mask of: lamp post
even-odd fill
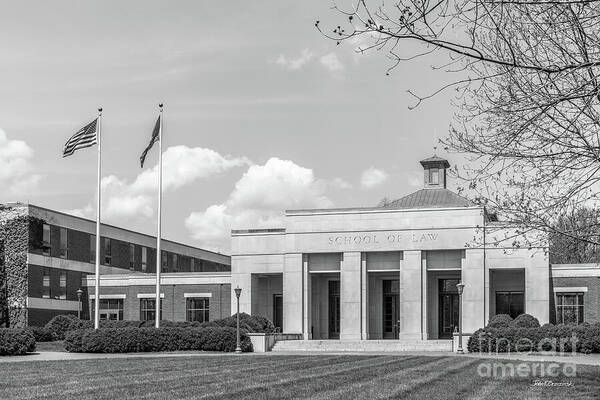
[[[462,295],[464,290],[465,284],[461,282],[456,285],[457,287],[459,298],[459,324],[458,322],[459,328],[459,339],[457,351],[458,354],[463,354],[462,339]]]
[[[78,319],[81,319],[81,299],[83,292],[81,288],[79,288],[76,293],[77,293],[78,301]]]
[[[239,286],[234,289],[237,300],[237,312],[236,316],[237,322],[237,326],[236,333],[237,337],[235,353],[239,353],[238,354],[242,353],[242,351],[240,341],[240,323],[239,312],[240,314],[239,307],[239,301],[242,290]]]

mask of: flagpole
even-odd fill
[[[160,323],[160,289],[161,267],[162,260],[161,247],[161,214],[162,192],[162,141],[163,119],[163,105],[162,102],[159,106],[159,134],[158,138],[159,146],[159,158],[158,171],[159,175],[158,190],[157,235],[156,271],[156,289],[155,312],[155,327],[159,329]]]
[[[97,154],[97,204],[96,227],[96,243],[95,266],[95,296],[94,319],[94,329],[98,329],[100,319],[99,314],[100,292],[100,231],[101,209],[101,139],[102,141],[101,130],[102,108],[98,108],[98,116],[97,135],[98,139]]]

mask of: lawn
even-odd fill
[[[91,360],[0,363],[0,399],[140,399],[169,399],[222,398],[250,399],[267,398],[355,399],[394,398],[421,399],[530,399],[597,398],[600,394],[600,367],[577,366],[577,378],[555,377],[556,382],[573,381],[573,387],[532,386],[533,378],[480,378],[477,373],[477,367],[483,360],[472,358],[417,356],[333,355],[222,355],[208,356],[102,359]]]

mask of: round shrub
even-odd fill
[[[250,315],[246,313],[239,313],[240,321],[240,329],[250,333],[271,333],[275,332],[275,328],[272,322],[268,318],[258,315]],[[216,326],[237,328],[237,314],[219,320],[209,321],[202,324],[201,326],[204,327]]]
[[[528,314],[522,314],[518,316],[510,323],[510,327],[511,326],[519,328],[539,328],[540,326],[538,319]]]
[[[70,330],[70,327],[73,322],[78,320],[77,317],[69,314],[65,315],[58,315],[54,317],[47,323],[45,327],[51,331],[54,335],[57,340],[63,340],[65,337],[65,333]]]
[[[36,342],[50,342],[55,340],[55,336],[51,330],[45,327],[41,327],[33,326],[26,329],[31,332],[35,338]]]
[[[487,327],[492,328],[498,328],[509,327],[511,323],[514,320],[507,314],[500,314],[493,316],[489,321]]]
[[[28,329],[12,329],[0,328],[0,356],[21,355],[35,351],[36,343],[34,335]]]

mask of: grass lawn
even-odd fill
[[[419,356],[335,355],[319,355],[231,355],[147,358],[98,359],[92,360],[0,363],[0,399],[140,399],[228,398],[245,399],[268,398],[355,399],[392,398],[425,399],[461,399],[465,398],[484,399],[590,399],[600,397],[600,367],[577,365],[577,378],[555,377],[554,382],[573,382],[573,387],[548,387],[532,386],[534,378],[480,378],[477,373],[477,366],[484,360],[473,358]]]

